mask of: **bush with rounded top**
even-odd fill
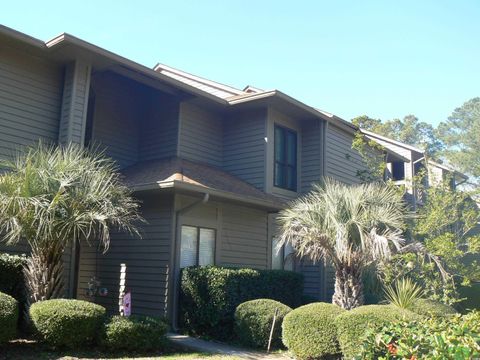
[[[337,333],[335,323],[335,319],[346,311],[335,305],[327,303],[313,303],[298,308],[290,312],[284,319],[282,329],[282,337],[284,345],[299,359],[307,359],[328,358],[340,353],[340,349],[337,339]]]
[[[30,316],[35,329],[47,344],[56,347],[76,348],[93,342],[101,329],[105,319],[106,310],[102,306],[86,301],[67,299],[56,299],[38,302],[31,305],[30,310]]]
[[[418,299],[415,303],[411,310],[415,313],[420,315],[427,316],[442,317],[449,316],[457,314],[456,310],[450,306],[434,300],[426,299]]]
[[[245,302],[241,304],[236,308],[235,315],[235,333],[240,342],[244,345],[254,347],[267,348],[274,316],[277,313],[274,330],[272,338],[271,348],[278,348],[282,346],[281,337],[281,329],[283,318],[293,309],[277,301],[269,299],[258,299]]]
[[[410,311],[402,309],[393,305],[365,305],[345,312],[336,318],[335,321],[341,351],[345,359],[352,359],[358,352],[359,347],[362,345],[367,330],[374,331],[381,328],[387,324],[402,321],[409,321],[419,319],[420,316]]]
[[[166,345],[166,339],[165,335],[168,329],[168,325],[163,318],[159,318],[139,316],[121,317],[123,316],[113,316],[105,326],[105,330],[103,335],[102,344],[106,349],[113,350],[139,351],[161,349]]]
[[[11,296],[0,292],[0,344],[4,343],[14,338],[16,334],[17,323],[18,319],[18,305],[16,300]]]
[[[184,329],[193,334],[211,337],[222,340],[227,340],[233,338],[234,320],[234,315],[236,307],[243,302],[256,299],[267,298],[278,301],[293,308],[301,304],[301,295],[303,291],[303,275],[292,271],[276,270],[265,270],[230,268],[211,266],[196,266],[183,268],[181,276],[180,313],[180,321]]]

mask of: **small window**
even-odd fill
[[[293,247],[289,244],[285,245],[280,248],[278,248],[279,241],[277,237],[272,237],[272,269],[277,270],[288,270],[293,271],[293,263],[294,265],[293,257],[294,251]]]
[[[393,162],[391,163],[392,169],[392,179],[396,181],[399,180],[404,180],[405,178],[405,167],[404,162],[399,162]]]
[[[279,126],[275,126],[274,145],[274,186],[289,190],[296,191],[297,185],[297,134],[295,131]]]
[[[215,239],[216,235],[214,229],[203,228],[191,226],[182,226],[181,231],[181,240],[180,263],[181,268],[198,265],[201,266],[212,265],[214,264],[215,250]]]

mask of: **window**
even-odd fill
[[[392,169],[392,179],[396,181],[399,180],[404,180],[405,178],[405,169],[404,162],[398,161],[397,162],[393,162],[391,163]]]
[[[182,226],[181,231],[181,240],[180,263],[181,268],[198,265],[201,266],[210,265],[214,265],[215,249],[215,239],[216,235],[214,229],[203,228],[191,226]]]
[[[278,238],[273,236],[272,241],[272,269],[277,270],[288,270],[293,271],[293,258],[294,250],[290,244],[285,245],[278,249]]]
[[[296,191],[297,185],[297,135],[295,131],[279,126],[275,126],[274,151],[274,186],[294,191]]]

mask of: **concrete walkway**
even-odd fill
[[[221,343],[211,341],[207,341],[195,338],[189,336],[170,333],[166,335],[170,341],[176,345],[196,351],[201,352],[235,356],[246,359],[284,360],[291,359],[287,356],[282,354],[268,354],[263,352],[248,350]]]

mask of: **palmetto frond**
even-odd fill
[[[388,258],[405,244],[402,235],[406,213],[405,204],[399,195],[394,190],[382,184],[367,184],[355,186],[348,186],[331,179],[326,179],[322,185],[314,185],[313,190],[303,197],[293,201],[289,208],[281,212],[278,218],[282,226],[280,244],[290,243],[301,256],[309,255],[314,261],[325,259],[335,264],[345,262],[355,256],[364,266],[372,262]]]
[[[139,204],[131,196],[129,189],[122,184],[116,165],[101,152],[89,150],[73,145],[59,148],[40,144],[16,155],[13,160],[0,164],[6,171],[0,175],[0,240],[12,245],[24,238],[29,242],[32,252],[25,274],[32,301],[59,296],[63,287],[63,272],[62,255],[67,245],[73,241],[86,241],[95,240],[102,244],[105,250],[110,246],[110,229],[129,232],[138,235],[137,225],[139,221],[143,221],[139,214]]]
[[[365,267],[387,260],[404,246],[402,231],[407,214],[405,205],[402,198],[396,190],[383,184],[377,183],[349,186],[330,179],[325,179],[323,184],[313,186],[313,190],[304,196],[292,202],[290,207],[279,214],[278,220],[281,225],[279,246],[290,243],[300,257],[307,256],[314,261],[326,260],[335,267],[335,291],[332,301],[343,308],[350,309],[363,304],[363,295],[362,272]]]

